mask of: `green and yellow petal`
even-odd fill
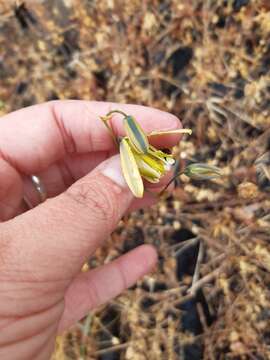
[[[132,147],[139,153],[147,153],[147,152],[149,148],[149,143],[146,135],[141,127],[134,117],[130,116],[126,116],[124,119],[124,127],[127,135],[130,141]]]
[[[139,154],[135,154],[134,152],[135,159],[142,177],[153,183],[155,183],[159,181],[161,176],[163,175],[165,171],[164,164],[160,161],[154,158],[149,155]]]
[[[143,197],[144,189],[144,187],[141,175],[133,153],[129,144],[127,138],[123,138],[120,143],[120,153],[121,165],[124,177],[130,189],[134,195],[134,196],[139,198]]]

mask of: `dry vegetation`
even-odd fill
[[[0,112],[4,113],[25,106],[51,99],[66,98],[107,100],[145,104],[172,112],[182,119],[184,126],[193,128],[193,135],[181,143],[176,152],[180,166],[189,161],[207,162],[223,169],[224,178],[210,182],[190,181],[183,177],[172,195],[147,211],[136,212],[123,220],[104,248],[88,261],[90,268],[106,262],[142,243],[153,243],[159,251],[158,269],[108,305],[94,311],[71,331],[58,339],[54,359],[96,359],[105,360],[128,359],[138,360],[151,359],[270,359],[270,137],[270,4],[268,0],[167,0],[163,1],[153,0],[56,0],[20,2],[2,0],[0,4]]]

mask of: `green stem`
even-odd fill
[[[115,114],[113,113],[118,113],[124,116],[125,117],[129,116],[122,111],[120,110],[112,110],[106,114],[104,118],[101,117],[101,119],[107,128],[113,138],[114,141],[117,146],[119,146],[119,144],[117,138],[113,132],[112,128],[108,124],[107,122],[110,120],[110,115]],[[107,119],[107,120],[105,119],[106,117]]]
[[[181,172],[178,173],[171,178],[173,179],[170,179],[170,180],[165,186],[159,194],[159,196],[162,196],[166,190],[175,179],[179,176],[183,174],[182,170]]]
[[[108,130],[113,139],[113,140],[118,148],[119,144],[117,138],[114,133],[111,127],[111,126],[108,125],[108,121],[111,119],[106,119],[102,117],[100,117],[100,118]],[[106,117],[108,116],[110,115],[106,115]]]
[[[120,110],[113,110],[109,112],[105,115],[108,116],[109,116],[114,113],[118,113],[124,116],[125,117],[129,116],[122,111]]]

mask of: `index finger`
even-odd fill
[[[22,109],[4,116],[0,122],[0,155],[18,170],[26,174],[40,172],[69,154],[76,153],[80,154],[95,151],[111,151],[115,146],[109,132],[99,118],[114,109],[121,110],[136,117],[146,132],[157,130],[171,130],[181,127],[180,121],[174,115],[152,108],[136,105],[89,101],[68,100],[66,101],[54,101]],[[112,120],[113,131],[118,135],[123,135],[122,118],[116,115]],[[173,146],[180,137],[177,135],[170,135],[161,140],[164,147]]]

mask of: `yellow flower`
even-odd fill
[[[165,173],[169,171],[175,162],[173,156],[155,148],[149,144],[148,137],[155,135],[179,134],[186,133],[191,134],[191,129],[182,129],[167,131],[156,131],[146,135],[141,127],[134,117],[127,115],[119,110],[113,110],[104,117],[102,119],[112,134],[112,132],[107,123],[112,113],[118,112],[124,116],[124,127],[126,134],[120,141],[119,145],[122,171],[128,185],[134,196],[139,198],[143,197],[144,189],[143,178],[152,183],[158,183]]]
[[[147,180],[152,183],[158,183],[163,175],[172,168],[171,167],[175,162],[172,156],[154,148],[153,146],[149,145],[149,150],[145,153],[138,153],[132,143],[128,137],[124,137],[120,142],[120,152],[121,164],[124,176],[131,191],[133,192],[134,196],[139,198],[143,197],[144,189],[144,185],[142,179],[143,178]]]

